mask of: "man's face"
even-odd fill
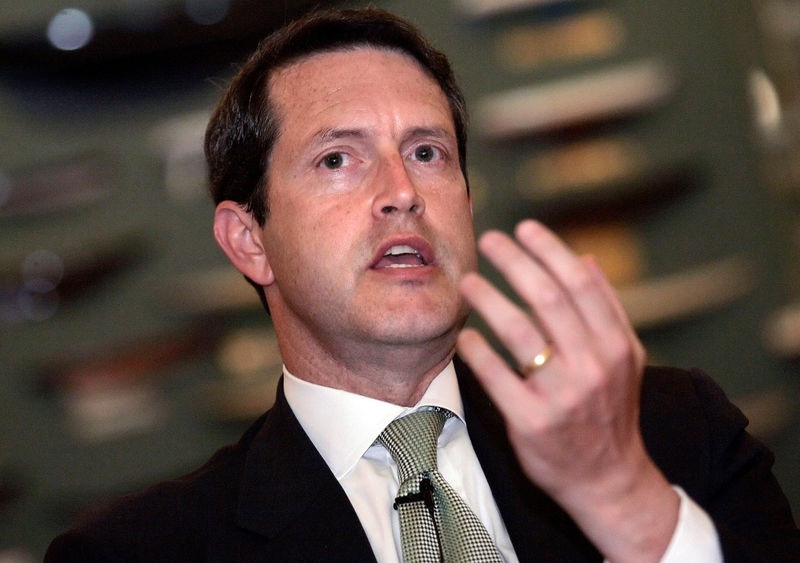
[[[457,290],[457,282],[465,272],[477,268],[471,207],[459,161],[455,131],[447,99],[439,87],[409,56],[367,47],[312,55],[277,72],[270,81],[270,94],[279,118],[280,132],[269,161],[269,217],[260,234],[275,281],[266,288],[276,325],[291,327],[293,337],[309,336],[329,347],[348,342],[410,344],[454,334],[467,312]]]

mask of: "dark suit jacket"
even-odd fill
[[[54,540],[46,556],[46,562],[139,561],[212,561],[216,562],[287,561],[375,561],[368,540],[347,497],[295,418],[280,387],[274,407],[253,424],[237,444],[219,450],[204,466],[186,476],[121,499],[109,509]],[[708,511],[717,526],[727,561],[800,561],[800,537],[787,502],[771,473],[772,455],[744,431],[745,418],[705,374],[664,368],[647,368],[643,386],[641,426],[649,452],[671,482],[679,485]],[[603,559],[566,514],[523,475],[508,443],[500,416],[466,368],[457,362],[468,430],[520,561],[599,561]]]

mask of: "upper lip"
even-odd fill
[[[432,246],[422,237],[415,235],[410,235],[406,236],[394,236],[382,242],[374,254],[369,267],[374,268],[379,261],[394,247],[406,246],[412,248],[421,258],[425,265],[431,265],[434,261],[435,256]]]

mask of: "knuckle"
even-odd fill
[[[527,320],[520,319],[516,322],[510,323],[505,327],[505,335],[508,342],[511,346],[521,347],[529,345],[538,335],[538,333],[531,323]]]
[[[495,379],[503,375],[506,367],[504,362],[493,354],[488,354],[484,359],[481,367],[484,374],[491,379]]]
[[[635,358],[637,354],[636,346],[632,344],[629,338],[624,334],[618,331],[614,331],[608,335],[607,339],[604,343],[604,347],[608,356],[613,364],[629,361]]]
[[[587,267],[586,267],[580,263],[572,268],[567,279],[571,289],[576,292],[585,292],[593,290],[596,286],[596,280]]]
[[[536,297],[537,303],[540,308],[548,310],[556,310],[564,308],[566,304],[566,298],[562,290],[553,284],[548,284],[539,289]]]
[[[584,375],[589,393],[593,393],[602,390],[610,378],[609,371],[602,366],[596,363],[592,363],[584,369]]]

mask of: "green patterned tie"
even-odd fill
[[[415,412],[395,420],[387,426],[376,441],[388,450],[397,464],[400,484],[395,504],[399,516],[404,563],[435,563],[500,562],[501,558],[491,538],[485,528],[468,506],[439,473],[437,463],[437,441],[446,419],[454,415],[446,409],[433,408]]]

